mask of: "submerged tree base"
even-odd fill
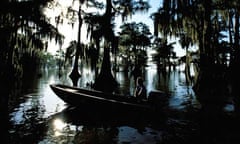
[[[77,83],[79,79],[81,76],[81,74],[77,71],[79,70],[73,69],[69,76],[71,79],[73,83],[73,86],[77,86]]]
[[[114,77],[113,76],[111,70],[110,54],[110,49],[109,47],[105,47],[104,52],[104,56],[103,58],[101,70],[99,76],[97,77],[93,86],[94,89],[99,90],[105,92],[113,92],[118,87],[118,83]]]

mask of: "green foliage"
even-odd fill
[[[148,2],[143,0],[135,1],[137,0],[113,0],[114,7],[116,8],[115,10],[118,16],[119,14],[122,18],[122,21],[125,21],[126,20],[129,15],[130,17],[137,12],[147,12],[149,10],[150,6]]]
[[[131,23],[126,23],[120,26],[121,30],[121,32],[119,34],[120,41],[120,45],[125,46],[131,47],[131,49],[135,49],[136,47],[143,48],[150,45],[151,41],[151,33],[148,26],[147,25],[142,23],[137,23],[133,22]]]
[[[174,56],[176,55],[174,51],[173,51],[175,42],[171,43],[167,43],[169,42],[165,39],[157,38],[154,40],[153,47],[156,51],[156,52],[157,53],[153,54],[153,58],[155,62],[156,61],[159,65],[161,63],[165,63],[166,60],[170,61],[170,58],[176,57]]]
[[[142,23],[139,23],[134,22],[130,23],[126,23],[120,26],[121,30],[121,31],[119,34],[119,43],[121,47],[121,55],[123,58],[126,57],[129,59],[133,59],[135,62],[136,63],[141,63],[143,64],[146,59],[146,52],[145,48],[149,46],[150,46],[151,40],[151,33],[148,26],[146,24]]]
[[[9,73],[9,75],[16,73],[22,73],[23,70],[22,67],[25,64],[29,64],[33,65],[39,63],[39,59],[42,51],[47,49],[47,44],[43,40],[49,39],[53,39],[62,45],[63,37],[54,26],[50,24],[48,20],[43,13],[42,9],[47,5],[48,1],[46,0],[34,0],[32,1],[1,1],[0,12],[0,40],[2,44],[0,51],[1,59],[0,63],[1,69],[5,70],[5,72],[2,72],[7,74],[10,68],[13,67],[15,73]],[[21,74],[17,74],[17,76],[21,76]],[[5,74],[1,74],[1,78],[2,76]],[[29,62],[25,62],[29,60]]]
[[[152,18],[154,22],[155,35],[158,36],[159,32],[165,36],[175,36],[181,38],[181,43],[183,47],[187,47],[190,45],[195,44],[199,45],[200,53],[208,55],[212,57],[217,56],[215,52],[216,47],[222,41],[223,37],[223,33],[228,33],[231,35],[233,27],[232,21],[233,17],[232,16],[240,12],[235,11],[235,9],[240,7],[236,0],[231,1],[217,0],[203,1],[185,0],[181,1],[169,0],[164,0],[162,6],[158,10],[158,11],[152,14]]]

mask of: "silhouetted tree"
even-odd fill
[[[100,71],[100,73],[96,79],[94,84],[95,88],[96,89],[106,91],[111,91],[115,89],[117,85],[117,83],[111,72],[110,53],[110,48],[115,48],[116,46],[114,43],[116,39],[116,38],[113,31],[113,25],[112,23],[116,14],[120,14],[122,16],[123,20],[125,20],[127,16],[134,13],[138,11],[145,11],[149,9],[149,7],[148,3],[142,0],[138,1],[130,0],[132,1],[124,1],[126,0],[118,1],[106,0],[106,8],[104,13],[101,17],[100,22],[100,28],[99,26],[98,32],[100,32],[100,37],[104,37],[104,52],[102,64]],[[103,84],[104,81],[104,86]]]
[[[236,16],[239,12],[235,13],[234,9],[239,8],[239,4],[235,1],[211,0],[196,1],[192,0],[177,1],[175,0],[164,0],[162,5],[158,12],[154,13],[152,17],[154,21],[155,33],[157,36],[160,31],[163,35],[174,36],[180,36],[179,34],[185,33],[187,37],[191,38],[193,43],[198,44],[200,60],[198,64],[199,66],[199,72],[197,80],[194,86],[195,92],[200,96],[199,99],[200,101],[210,103],[218,103],[219,107],[223,106],[224,89],[219,90],[220,87],[225,87],[224,81],[225,77],[226,70],[223,65],[219,63],[219,58],[218,47],[221,41],[222,36],[221,33],[231,29],[229,26],[232,26],[230,19],[228,26],[224,19],[220,18],[219,14],[223,15],[222,11],[225,10],[228,12],[233,10],[237,20],[235,23],[237,26],[240,18]],[[239,32],[238,34],[239,26],[235,32],[235,38],[238,38]],[[235,39],[235,44],[239,46],[238,40]]]
[[[57,29],[52,25],[48,21],[45,16],[42,8],[46,6],[48,2],[47,0],[21,1],[4,0],[0,2],[0,41],[1,45],[0,52],[0,70],[1,68],[0,77],[0,87],[5,89],[1,89],[0,94],[0,112],[1,114],[0,121],[2,129],[7,130],[8,123],[7,118],[8,120],[8,102],[10,93],[16,81],[16,78],[20,76],[19,71],[21,74],[22,66],[23,66],[22,59],[27,55],[33,58],[38,56],[38,52],[45,49],[42,39],[43,38],[55,39],[55,41],[61,44],[63,36],[59,34]]]
[[[146,55],[146,49],[151,43],[151,33],[148,26],[146,24],[133,22],[131,23],[126,23],[120,26],[121,30],[121,32],[119,32],[120,44],[120,46],[122,46],[122,54],[127,56],[127,63],[126,69],[128,69],[128,67],[130,64],[131,58],[134,63],[134,65],[142,65],[142,67],[145,63]],[[129,57],[131,56],[132,58]]]
[[[179,41],[183,49],[184,47],[186,52],[185,56],[186,60],[185,58],[185,75],[187,84],[189,84],[190,83],[192,78],[191,79],[190,69],[191,55],[189,51],[188,50],[191,45],[193,45],[192,40],[192,39],[184,34],[183,33],[180,37],[180,40]]]
[[[163,70],[161,71],[166,72],[167,65],[168,66],[170,66],[170,59],[175,56],[174,47],[175,42],[169,43],[168,44],[168,40],[163,38],[164,39],[158,38],[157,37],[154,41],[154,47],[152,47],[156,50],[156,54],[153,54],[153,58],[154,60],[157,64],[158,70]]]

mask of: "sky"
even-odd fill
[[[149,0],[150,8],[148,12],[144,13],[137,13],[130,18],[129,17],[128,22],[134,21],[137,23],[142,22],[149,26],[149,28],[152,34],[153,34],[154,30],[152,18],[151,20],[150,16],[151,14],[157,11],[160,6],[161,2],[161,0]],[[67,47],[72,40],[77,40],[78,24],[76,23],[73,29],[72,26],[67,24],[67,21],[64,21],[64,24],[58,26],[60,33],[61,33],[65,35],[64,43],[62,46],[63,49]],[[60,47],[60,46],[55,44],[55,42],[50,42],[49,45],[48,51],[52,53],[55,53]],[[186,53],[185,52],[180,46],[179,43],[178,43],[173,46],[175,47],[174,49],[177,54],[177,56],[182,56]],[[121,17],[116,17],[118,18],[115,18],[116,27],[116,31],[117,33],[120,29],[119,28],[122,23],[122,21]],[[87,41],[86,36],[86,26],[83,25],[82,30],[82,37],[81,35],[82,41],[83,43]],[[61,11],[57,9],[53,11],[47,11],[46,14],[52,17]],[[65,8],[71,4],[72,3],[66,3],[66,0],[59,0],[61,4],[65,6]],[[178,41],[178,40],[174,38],[175,39],[169,39],[169,42]],[[51,20],[53,20],[52,22],[54,23],[54,19]]]
[[[150,20],[150,15],[155,12],[157,11],[160,6],[161,2],[161,0],[148,0],[150,5],[150,10],[149,8],[148,12],[144,12],[143,14],[143,12],[137,13],[134,15],[132,15],[132,18],[127,19],[130,21],[135,21],[137,23],[141,22],[144,23],[149,26],[151,32],[153,33],[154,29],[153,28],[153,22],[151,18]],[[120,17],[118,18],[116,18],[116,23],[122,24],[121,23],[122,21]]]

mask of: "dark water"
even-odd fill
[[[169,100],[169,105],[165,112],[159,119],[150,118],[140,114],[132,113],[125,113],[123,114],[98,112],[90,109],[80,109],[68,108],[66,104],[53,93],[48,84],[57,83],[62,83],[72,85],[71,81],[68,76],[70,69],[63,70],[60,77],[57,69],[49,69],[41,70],[42,75],[36,76],[32,79],[27,79],[24,85],[24,91],[19,95],[19,99],[10,113],[10,143],[13,144],[95,144],[106,144],[111,143],[128,144],[132,143],[141,144],[169,143],[170,144],[192,142],[198,142],[199,138],[199,125],[193,120],[197,119],[195,114],[190,112],[199,109],[200,105],[197,100],[191,86],[186,86],[185,82],[184,73],[180,71],[171,72],[166,76],[158,75],[153,64],[146,68],[145,79],[145,85],[147,86],[148,92],[152,90],[162,90],[166,92],[170,95]],[[129,95],[133,94],[134,84],[132,77],[129,79],[123,72],[119,72],[115,75],[120,85],[120,92]],[[94,77],[91,75],[91,71],[87,69],[83,69],[82,73],[83,75],[79,82],[82,87],[86,87],[86,83],[93,81]]]

